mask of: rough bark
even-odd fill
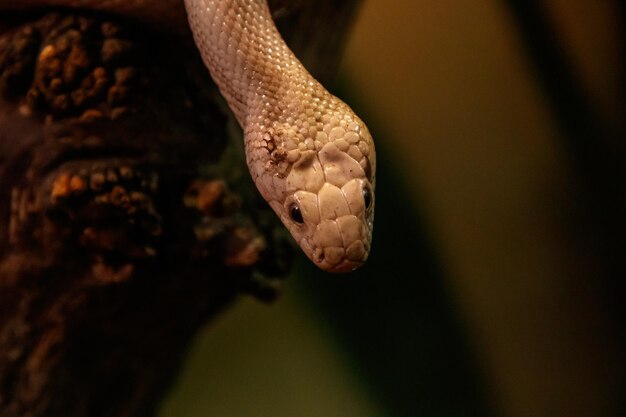
[[[176,372],[181,358],[197,330],[244,292],[271,301],[290,266],[294,250],[286,234],[249,181],[239,139],[228,140],[226,111],[190,40],[190,34],[161,34],[111,15],[66,10],[39,15],[0,12],[0,416],[151,416]],[[308,64],[321,63],[312,69],[320,78],[329,78],[357,1],[304,1],[272,3],[278,19]],[[299,31],[318,27],[308,44]],[[313,4],[322,4],[319,14],[309,15]]]

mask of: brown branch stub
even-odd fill
[[[233,145],[225,139],[225,116],[212,99],[217,95],[189,40],[160,38],[158,34],[129,28],[95,14],[53,13],[0,34],[0,416],[151,416],[158,399],[176,371],[179,359],[197,329],[244,291],[268,300],[276,295],[280,279],[288,271],[294,251],[277,220],[260,199],[245,175],[231,175],[242,171],[243,162],[219,163],[224,150]],[[212,175],[199,176],[200,167]]]

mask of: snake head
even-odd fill
[[[281,201],[273,200],[270,204],[307,256],[320,268],[329,272],[349,272],[361,266],[368,257],[372,237],[374,208],[374,162],[362,155],[359,161],[341,148],[332,140],[323,145],[320,149],[301,152],[300,158],[293,165],[284,183],[286,197]]]

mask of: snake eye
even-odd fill
[[[364,187],[362,191],[364,199],[365,207],[367,209],[369,209],[371,205],[371,192],[369,188],[370,187]]]
[[[290,216],[293,221],[297,223],[301,224],[304,222],[301,211],[300,207],[296,204],[292,204],[290,208]]]

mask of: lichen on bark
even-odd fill
[[[5,32],[0,39],[0,127],[0,341],[0,416],[76,415],[147,415],[170,377],[195,330],[243,291],[271,299],[291,260],[291,250],[276,221],[244,180],[236,181],[229,172],[242,169],[218,164],[227,144],[224,112],[211,100],[215,93],[199,62],[175,65],[169,59],[177,50],[167,38],[155,48],[137,32],[95,16],[52,14]],[[198,174],[211,166],[212,175]]]
[[[293,261],[294,246],[249,179],[239,141],[226,134],[229,116],[194,47],[189,33],[159,33],[151,26],[97,12],[63,10],[48,13],[4,12],[0,15],[0,417],[49,416],[151,416],[176,372],[183,354],[198,329],[242,294],[249,293],[263,300],[273,300]],[[272,2],[287,31],[297,35],[292,22],[303,21],[307,1],[288,6]],[[339,44],[325,52],[319,48],[308,57],[321,63],[313,72],[326,79],[336,64]],[[357,2],[326,1],[342,12],[331,19],[351,15]],[[334,37],[341,43],[345,28]],[[308,49],[301,41],[302,54]],[[320,22],[323,16],[308,19]]]

